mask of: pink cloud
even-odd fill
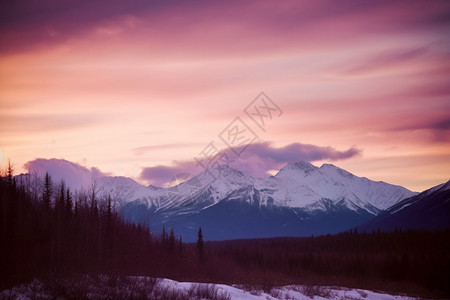
[[[450,3],[446,1],[343,1],[229,1],[225,2],[120,0],[38,1],[17,0],[0,4],[0,81],[1,99],[0,148],[22,164],[32,157],[69,157],[78,160],[85,156],[103,169],[137,177],[140,170],[135,166],[160,165],[160,161],[185,160],[192,145],[204,145],[235,117],[256,94],[263,90],[276,100],[285,113],[267,133],[274,143],[285,144],[300,140],[317,145],[331,145],[345,151],[352,144],[360,146],[373,155],[381,155],[379,141],[396,147],[398,156],[411,152],[428,151],[428,155],[436,155],[427,146],[436,146],[435,152],[445,152],[442,142],[448,142],[449,78],[450,73],[447,34],[450,30]],[[251,156],[234,164],[257,174],[266,174],[269,167],[278,168],[280,163],[274,157],[288,149],[272,151],[270,156],[263,156],[264,147]],[[142,177],[162,184],[171,178],[158,179],[155,169]],[[193,163],[182,166],[191,173],[198,172]],[[46,140],[63,141],[58,145],[44,146]],[[144,130],[153,132],[144,136],[136,133]],[[307,146],[300,150],[308,160]],[[161,165],[160,173],[171,173]],[[412,134],[419,132],[423,140]]]
[[[396,86],[397,82],[383,83],[384,90],[376,89],[376,82],[373,89],[359,92],[349,91],[347,97],[341,95],[330,98],[316,98],[291,103],[284,106],[285,110],[292,116],[297,117],[286,124],[284,130],[293,134],[306,126],[313,132],[352,130],[353,132],[357,131],[374,132],[387,135],[391,132],[414,130],[427,130],[435,134],[445,133],[449,129],[444,124],[448,124],[450,104],[448,100],[450,93],[448,85],[437,80],[430,80],[425,78],[419,84],[400,86]],[[316,116],[327,116],[322,118]]]
[[[359,64],[354,60],[349,63],[354,65],[346,70],[343,74],[349,74],[351,75],[365,73],[382,69],[397,67],[402,64],[410,63],[412,61],[419,59],[424,56],[430,52],[430,46],[424,46],[417,48],[409,49],[401,51],[402,50],[384,52],[373,57],[367,59]]]
[[[81,128],[91,126],[102,121],[102,117],[98,115],[86,114],[59,114],[45,113],[23,114],[12,114],[10,113],[6,114],[0,113],[0,119],[3,119],[0,123],[0,131],[14,133],[47,132],[52,131],[73,129],[74,128]]]

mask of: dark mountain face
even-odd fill
[[[374,218],[373,214],[362,208],[350,209],[340,201],[335,203],[328,199],[322,199],[311,205],[303,208],[299,208],[274,205],[271,201],[262,202],[260,192],[252,187],[246,187],[232,192],[225,198],[215,204],[212,200],[211,195],[207,193],[203,194],[204,199],[197,199],[189,204],[185,202],[183,206],[159,209],[155,206],[148,207],[144,204],[132,203],[125,205],[121,211],[122,215],[127,219],[134,222],[148,224],[153,232],[161,232],[163,228],[173,228],[177,235],[181,235],[184,241],[191,242],[196,241],[198,228],[202,227],[205,240],[225,240],[245,238],[261,238],[291,236],[308,236],[340,232],[356,226]],[[210,203],[210,206],[205,207],[205,203]]]
[[[401,229],[405,230],[409,229],[428,230],[450,228],[450,180],[449,182],[436,186],[417,195],[406,199],[394,205],[369,222],[361,226],[361,229],[369,231],[378,229],[386,231],[392,231],[396,229]]]
[[[225,240],[245,238],[260,238],[290,236],[307,236],[331,233],[337,233],[355,227],[355,224],[361,224],[373,218],[373,215],[362,209],[358,212],[341,208],[328,201],[328,211],[319,210],[313,211],[296,208],[281,207],[272,205],[259,205],[258,201],[251,203],[246,201],[225,199],[217,204],[194,213],[180,214],[173,214],[157,211],[155,207],[147,208],[143,205],[126,205],[122,211],[123,215],[130,220],[137,222],[147,220],[152,231],[160,232],[163,226],[167,228],[173,228],[177,235],[181,235],[184,241],[191,242],[196,241],[198,229],[201,225],[205,240]]]

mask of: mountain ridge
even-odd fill
[[[319,167],[307,162],[293,162],[287,164],[274,175],[266,178],[255,178],[227,165],[219,165],[205,170],[196,176],[179,176],[188,180],[167,188],[142,185],[128,177],[98,176],[93,183],[97,189],[99,197],[111,196],[120,214],[129,221],[148,225],[154,232],[160,232],[163,227],[172,228],[187,241],[195,241],[197,227],[204,228],[205,240],[263,237],[316,235],[320,234],[335,233],[359,226],[371,220],[385,210],[404,199],[418,194],[402,187],[357,176],[332,164],[324,164]],[[179,183],[179,177],[175,176],[175,182]]]
[[[448,217],[450,214],[450,180],[445,183],[435,186],[416,195],[405,199],[395,204],[367,223],[362,225],[360,229],[367,230],[379,230],[393,231],[397,229],[407,230],[411,229],[420,230],[433,230],[445,228],[450,228],[450,220]]]
[[[291,235],[298,236],[339,232],[365,223],[387,208],[403,199],[417,194],[402,187],[380,182],[372,181],[364,177],[358,177],[341,168],[328,164],[318,167],[306,162],[296,162],[285,165],[276,175],[265,178],[254,178],[228,166],[224,165],[209,169],[174,187],[153,191],[150,197],[132,201],[123,206],[121,212],[125,218],[135,222],[148,222],[149,226],[156,230],[172,227],[176,232],[180,232],[185,240],[192,242],[195,238],[195,228],[202,226],[207,240],[258,237],[267,237]]]

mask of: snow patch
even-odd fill
[[[120,279],[106,276],[99,280],[100,284],[90,284],[86,286],[78,286],[86,299],[106,299],[110,296],[131,297],[139,292],[140,297],[144,296],[154,299],[211,299],[226,300],[230,299],[257,300],[293,299],[304,300],[335,299],[370,300],[396,300],[419,299],[408,297],[375,292],[368,290],[338,287],[291,285],[264,289],[243,285],[233,285],[185,282],[180,282],[168,279],[158,279],[146,277],[124,277]],[[0,291],[0,298],[24,299],[51,299],[55,297],[50,290],[46,289],[44,284],[36,279],[29,283],[15,287],[10,290]],[[58,282],[60,291],[66,289],[73,293],[79,282],[66,282],[62,284]],[[116,287],[112,289],[107,285],[111,283],[111,279],[116,282]]]

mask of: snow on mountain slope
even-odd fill
[[[341,202],[341,206],[345,204],[350,209],[358,207],[363,208],[374,214],[379,210],[384,210],[403,199],[416,194],[402,187],[392,185],[382,182],[375,182],[365,178],[358,177],[342,169],[330,164],[324,164],[319,168],[310,164],[305,162],[288,164],[278,172],[275,176],[258,183],[258,188],[269,187],[271,195],[277,204],[292,207],[305,207],[314,203],[320,199],[329,199],[336,203]]]
[[[308,163],[302,162],[286,165],[277,175],[264,179],[254,178],[227,166],[216,166],[174,187],[157,189],[144,188],[131,196],[139,198],[124,205],[119,212],[131,222],[147,222],[153,230],[160,231],[163,227],[172,228],[186,241],[195,242],[197,228],[201,226],[205,229],[204,233],[208,240],[220,240],[242,238],[289,236],[305,236],[340,232],[360,225],[375,217],[385,208],[414,193],[400,187],[373,181],[355,176],[346,171],[331,165],[325,165],[319,168]]]
[[[181,184],[168,188],[146,187],[129,178],[123,177],[100,177],[96,179],[96,186],[100,196],[110,195],[120,207],[130,202],[142,204],[149,208],[153,207],[157,210],[173,210],[182,207],[184,212],[204,209],[225,199],[235,199],[236,197],[227,197],[233,194],[245,193],[244,198],[251,202],[253,198],[257,196],[259,205],[272,205],[284,207],[311,209],[319,209],[323,206],[321,200],[330,200],[336,207],[344,207],[354,211],[361,209],[365,210],[374,215],[378,214],[380,210],[384,210],[406,198],[416,194],[402,187],[388,184],[383,182],[375,182],[366,178],[358,177],[342,169],[330,164],[324,164],[320,168],[306,162],[289,163],[275,175],[264,179],[254,178],[228,166],[222,165],[209,169]]]
[[[95,185],[99,195],[104,196],[109,194],[120,207],[131,200],[146,199],[151,199],[153,194],[156,191],[151,188],[146,187],[142,185],[130,178],[124,177],[101,177],[96,180]]]
[[[246,175],[239,171],[226,166],[221,165],[207,170],[192,178],[176,186],[166,189],[162,189],[155,192],[149,198],[158,197],[164,201],[158,201],[157,209],[169,209],[177,207],[181,207],[194,204],[203,208],[220,201],[235,190],[239,189],[246,186],[252,185],[255,180],[251,177]]]
[[[215,202],[218,202],[229,194],[234,190],[247,186],[254,184],[255,179],[243,173],[228,166],[221,165],[213,168],[208,169],[186,183],[191,183],[190,181],[197,179],[200,184],[200,188],[206,187],[210,191],[213,196]]]

